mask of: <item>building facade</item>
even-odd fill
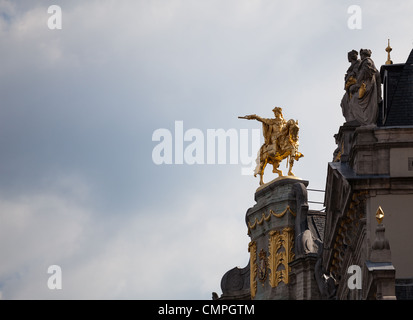
[[[256,204],[246,212],[246,222],[251,240],[249,247],[250,261],[244,269],[234,268],[225,274],[221,282],[222,296],[212,295],[217,299],[340,299],[413,299],[413,254],[411,254],[413,213],[413,49],[406,62],[398,64],[387,63],[375,72],[368,51],[363,52],[356,71],[346,87],[345,107],[354,108],[355,103],[361,108],[342,125],[335,136],[337,147],[328,166],[325,194],[325,213],[308,210],[307,195],[307,181],[291,177],[279,178],[258,188],[255,194]],[[363,111],[370,107],[371,100],[377,109],[374,123],[363,123]],[[374,71],[367,76],[363,69]],[[380,92],[382,86],[383,98]]]

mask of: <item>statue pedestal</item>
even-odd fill
[[[307,200],[307,191],[308,181],[295,177],[281,177],[259,187],[255,194],[256,204],[247,210],[246,217],[246,222],[251,240],[248,249],[250,256],[249,265],[243,269],[235,268],[227,272],[222,279],[222,288],[223,294],[220,298],[214,293],[216,299],[244,299],[249,293],[252,300],[279,300],[296,299],[311,300],[320,298],[320,292],[316,270],[320,263],[320,256],[318,252],[322,240],[320,236],[324,227],[325,215],[317,211],[309,212]]]
[[[249,246],[251,271],[250,272],[250,279],[251,295],[252,299],[292,299],[295,293],[290,283],[290,278],[291,268],[288,264],[294,259],[295,253],[294,245],[295,233],[295,218],[297,214],[297,195],[293,188],[295,184],[302,184],[305,189],[309,182],[295,177],[280,177],[258,188],[255,194],[255,199],[257,203],[246,212],[246,221],[248,228],[248,233],[251,238]]]
[[[294,184],[301,183],[306,187],[308,186],[308,181],[295,177],[286,176],[288,177],[281,177],[259,187],[256,192],[254,197],[256,204],[247,210],[246,217],[246,222],[248,226],[248,231],[252,240],[256,240],[269,231],[286,227],[290,227],[294,228],[294,220],[297,210],[297,200],[292,189]]]

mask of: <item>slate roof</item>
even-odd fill
[[[309,210],[307,218],[309,228],[313,235],[317,238],[323,242],[324,240],[324,235],[326,216],[325,212],[316,211],[312,210]]]
[[[408,126],[413,125],[413,50],[412,50],[405,64],[390,65],[382,66],[382,69],[388,70],[389,74],[395,73],[390,79],[390,87],[387,93],[387,100],[388,104],[387,109],[387,115],[384,126]]]

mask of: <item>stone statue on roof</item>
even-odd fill
[[[375,125],[377,121],[378,111],[378,106],[382,99],[381,96],[381,83],[380,74],[371,58],[371,50],[367,49],[360,49],[360,54],[361,60],[357,60],[357,54],[354,50],[348,53],[351,65],[345,77],[345,88],[346,92],[342,100],[341,105],[346,122],[354,122],[363,125]]]
[[[355,91],[356,91],[355,86],[357,82],[356,75],[358,68],[360,64],[360,60],[358,58],[358,52],[355,50],[351,50],[353,51],[348,52],[348,60],[351,64],[346,73],[344,78],[345,82],[344,88],[345,92],[341,102],[342,113],[345,118],[346,122],[350,122],[355,120],[350,112],[349,107],[349,103]]]

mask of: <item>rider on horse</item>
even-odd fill
[[[293,165],[293,161],[298,159],[304,155],[298,152],[298,122],[293,120],[286,121],[283,116],[282,112],[282,108],[276,107],[273,110],[275,117],[274,119],[262,118],[254,114],[239,118],[251,120],[254,119],[263,123],[263,133],[265,141],[261,147],[257,159],[257,166],[255,170],[254,175],[260,174],[260,184],[263,184],[263,174],[267,163],[273,164],[273,172],[283,176],[282,171],[278,169],[278,167],[281,161],[289,156],[290,158],[289,164],[291,165],[288,174],[289,175],[293,176],[291,169]]]

